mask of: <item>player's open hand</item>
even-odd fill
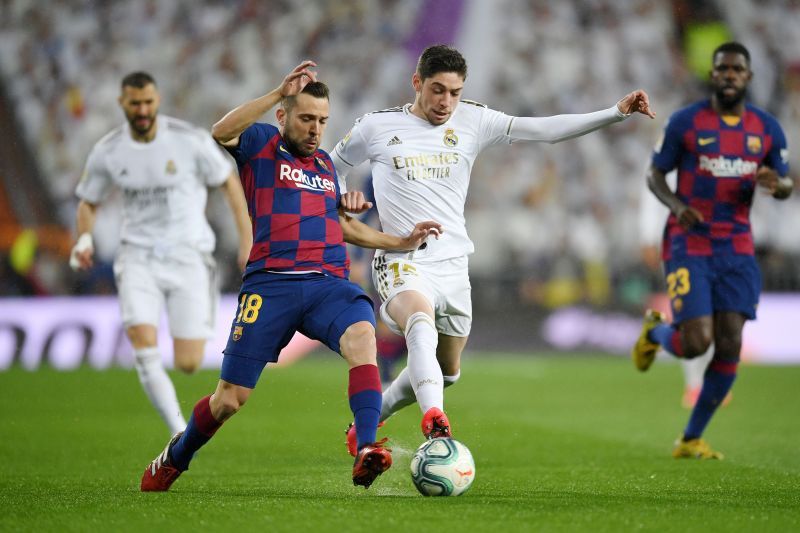
[[[282,97],[298,95],[308,83],[312,81],[317,82],[316,72],[308,69],[317,66],[315,62],[310,60],[305,60],[291,71],[284,79],[278,89]]]
[[[442,226],[440,223],[432,221],[426,221],[417,223],[412,231],[404,240],[403,250],[415,250],[421,246],[431,234],[437,239],[444,231]]]
[[[683,228],[688,229],[699,223],[705,222],[702,214],[696,209],[686,205],[681,206],[675,213],[679,223]]]
[[[367,211],[373,207],[372,202],[367,201],[362,191],[349,191],[341,196],[341,206],[347,213],[359,214]]]
[[[630,93],[617,102],[617,107],[621,113],[628,115],[637,112],[649,116],[651,119],[656,117],[656,113],[650,108],[649,97],[646,92],[640,89]]]

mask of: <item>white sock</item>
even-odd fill
[[[382,397],[382,406],[379,421],[383,422],[397,411],[415,402],[416,397],[410,381],[407,368],[404,368],[384,391]]]
[[[682,366],[684,373],[685,384],[687,388],[696,389],[700,389],[703,384],[705,371],[713,355],[713,344],[706,353],[700,356],[691,359],[681,360]]]
[[[186,421],[181,412],[174,386],[162,364],[160,354],[157,346],[135,350],[135,366],[142,386],[150,401],[169,428],[171,435],[186,428]]]
[[[445,388],[447,388],[454,384],[459,380],[461,372],[460,373],[460,369],[455,375],[443,375],[444,387]]]
[[[432,318],[423,312],[416,312],[408,320],[405,330],[405,335],[408,352],[408,362],[407,367],[410,382],[421,410],[424,414],[432,407],[443,409],[443,375],[436,356],[436,352],[438,341],[438,333]]]

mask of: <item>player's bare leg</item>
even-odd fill
[[[456,382],[460,376],[460,359],[469,337],[458,337],[447,335],[440,333],[438,337],[437,359],[442,370],[444,379],[444,388],[448,387]]]
[[[702,316],[684,321],[679,327],[682,350],[681,356],[687,359],[691,359],[702,355],[708,351],[713,341],[714,319],[710,316]]]
[[[238,412],[245,404],[253,390],[249,388],[233,384],[223,380],[219,380],[216,390],[211,396],[209,400],[209,405],[211,414],[218,422],[222,423]]]
[[[356,322],[347,328],[339,341],[341,354],[349,366],[349,383],[348,390],[350,406],[354,416],[353,432],[356,438],[356,451],[352,475],[353,483],[368,488],[374,480],[392,465],[391,449],[384,447],[387,438],[377,442],[376,436],[381,402],[381,392],[380,377],[377,365],[375,331],[370,322]]]
[[[203,360],[206,342],[206,339],[191,339],[173,338],[175,368],[183,372],[190,374],[198,370]]]
[[[135,360],[135,366],[141,384],[148,398],[169,428],[171,435],[185,429],[186,421],[181,412],[174,386],[162,364],[161,355],[157,346],[157,330],[155,326],[148,324],[141,324],[128,327],[126,331],[134,350]]]

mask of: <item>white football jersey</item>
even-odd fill
[[[157,134],[150,143],[134,142],[127,123],[111,131],[94,146],[88,158],[85,170],[76,191],[78,197],[94,205],[102,202],[114,186],[122,191],[123,203],[121,242],[161,250],[165,252],[187,246],[203,252],[214,251],[215,238],[206,218],[207,187],[216,187],[224,183],[233,169],[209,133],[186,122],[162,115],[157,115]]]
[[[513,117],[468,100],[462,100],[446,123],[436,126],[410,112],[411,104],[363,115],[334,149],[333,160],[342,181],[350,169],[366,160],[370,161],[377,207],[383,231],[390,234],[404,236],[412,231],[416,223],[427,220],[435,220],[443,225],[444,233],[438,240],[430,238],[425,248],[414,253],[414,260],[421,262],[437,261],[470,254],[475,250],[467,234],[464,211],[471,171],[477,155],[488,146],[513,141],[509,134]]]

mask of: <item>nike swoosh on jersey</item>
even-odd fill
[[[710,144],[716,141],[716,137],[711,137],[707,138],[698,138],[698,144],[701,146],[705,146]]]

